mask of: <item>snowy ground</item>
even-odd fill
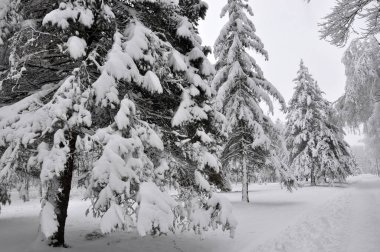
[[[349,184],[332,187],[303,187],[292,193],[282,190],[277,184],[255,185],[250,185],[250,204],[244,204],[240,202],[241,195],[238,191],[225,194],[233,203],[234,211],[239,223],[235,239],[230,239],[227,233],[220,231],[212,231],[207,233],[204,241],[191,233],[174,234],[160,237],[139,237],[134,233],[119,232],[99,239],[89,240],[85,238],[86,234],[98,229],[98,220],[90,217],[84,217],[84,212],[89,203],[80,200],[79,195],[74,195],[70,203],[66,237],[71,249],[57,249],[53,251],[83,252],[124,251],[164,252],[177,251],[210,251],[273,251],[310,252],[314,251],[353,252],[380,252],[380,179],[371,175],[362,175],[358,177],[349,178]],[[41,251],[33,244],[37,237],[39,205],[39,199],[33,199],[27,203],[23,203],[15,198],[12,205],[3,207],[0,216],[0,252]],[[45,251],[52,251],[51,247]]]

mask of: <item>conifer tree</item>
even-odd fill
[[[323,178],[337,179],[343,181],[346,177],[352,173],[355,164],[351,156],[348,145],[343,139],[343,131],[334,124],[331,118],[332,113],[331,106],[322,96],[322,92],[301,59],[300,67],[297,77],[295,80],[296,86],[293,96],[289,103],[288,109],[286,131],[285,135],[287,147],[289,151],[289,164],[291,168],[295,173],[299,180],[310,179],[312,185],[316,185],[317,180]]]
[[[251,49],[262,55],[267,59],[268,56],[263,44],[256,34],[255,26],[247,16],[246,12],[252,16],[253,12],[246,0],[229,0],[222,10],[221,16],[228,14],[229,20],[220,33],[215,43],[214,52],[217,59],[216,68],[217,72],[213,80],[213,87],[216,91],[216,108],[226,116],[226,127],[229,133],[228,140],[222,155],[222,159],[224,167],[239,163],[242,176],[242,200],[248,203],[248,170],[258,171],[264,164],[272,162],[279,171],[282,181],[288,182],[290,176],[285,170],[271,146],[270,133],[274,126],[270,118],[264,114],[260,106],[261,100],[268,105],[270,111],[273,111],[273,105],[270,96],[276,98],[284,108],[285,103],[281,95],[273,85],[265,79],[262,71],[253,57],[246,52]]]
[[[210,88],[206,80],[213,72],[213,68],[206,58],[207,49],[203,48],[195,26],[198,18],[204,16],[205,6],[198,1],[185,1],[195,7],[191,13],[183,9],[184,1],[94,1],[72,0],[54,5],[55,1],[40,0],[31,8],[22,8],[20,13],[24,20],[29,20],[27,24],[19,25],[19,29],[10,39],[12,46],[10,66],[4,79],[2,92],[10,95],[9,106],[0,108],[0,144],[5,150],[1,152],[0,167],[0,179],[8,182],[20,165],[26,165],[29,170],[37,170],[41,179],[48,186],[41,213],[41,232],[51,246],[65,246],[64,232],[73,171],[77,169],[83,172],[84,182],[88,188],[86,196],[93,199],[93,214],[102,217],[101,230],[106,233],[119,228],[127,229],[135,224],[140,235],[151,233],[164,233],[174,229],[178,219],[187,228],[193,228],[199,235],[210,226],[222,225],[233,233],[236,225],[229,202],[212,193],[212,185],[218,186],[222,180],[215,152],[212,123],[218,119],[210,105]],[[82,169],[75,160],[84,152],[91,153],[96,161],[90,165],[90,170]],[[170,183],[179,191],[180,199],[176,201],[164,191]],[[137,223],[133,223],[130,215],[137,214]],[[27,157],[26,161],[18,159],[21,154]],[[183,15],[191,15],[191,19]]]

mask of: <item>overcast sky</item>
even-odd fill
[[[264,72],[265,77],[277,87],[287,101],[291,98],[295,84],[293,80],[296,76],[301,57],[320,87],[325,93],[325,97],[332,102],[339,98],[344,92],[345,81],[344,66],[340,61],[344,52],[344,48],[339,48],[319,39],[319,29],[318,24],[325,15],[329,13],[336,0],[315,0],[308,4],[303,0],[250,0],[249,2],[255,15],[251,18],[256,27],[257,34],[262,40],[269,55],[269,61],[265,61],[263,57],[253,54],[259,64]],[[200,22],[200,34],[203,40],[203,44],[213,46],[214,43],[222,27],[227,22],[227,17],[220,19],[220,13],[227,0],[205,0],[209,5],[209,9],[205,20]],[[350,144],[357,144],[360,136],[348,135],[346,138]],[[284,115],[277,111],[273,117],[284,120]]]

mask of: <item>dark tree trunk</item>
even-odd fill
[[[315,171],[314,167],[312,167],[310,174],[311,186],[316,186],[316,182],[315,173],[314,175]]]
[[[249,202],[248,187],[248,172],[246,159],[245,154],[243,154],[242,167],[242,202],[246,202],[247,203]]]
[[[43,186],[41,180],[39,183],[39,195],[42,199],[43,195]]]
[[[25,185],[24,190],[25,188],[24,202],[30,201],[29,192],[29,183],[30,179],[28,175],[26,178]]]
[[[68,158],[64,170],[61,174],[61,176],[56,178],[56,182],[52,184],[51,190],[53,191],[53,195],[51,195],[54,199],[55,212],[56,212],[58,224],[58,230],[53,235],[50,239],[50,245],[56,247],[68,247],[65,243],[65,226],[70,193],[71,189],[72,178],[74,167],[74,158],[75,146],[77,134],[71,133],[69,137],[69,146],[70,150]],[[56,193],[54,196],[54,192]]]

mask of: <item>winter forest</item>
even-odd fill
[[[236,251],[269,252],[377,252],[380,248],[380,1],[372,0],[0,0],[0,252],[36,252],[57,251],[80,252],[127,251],[150,252]]]

